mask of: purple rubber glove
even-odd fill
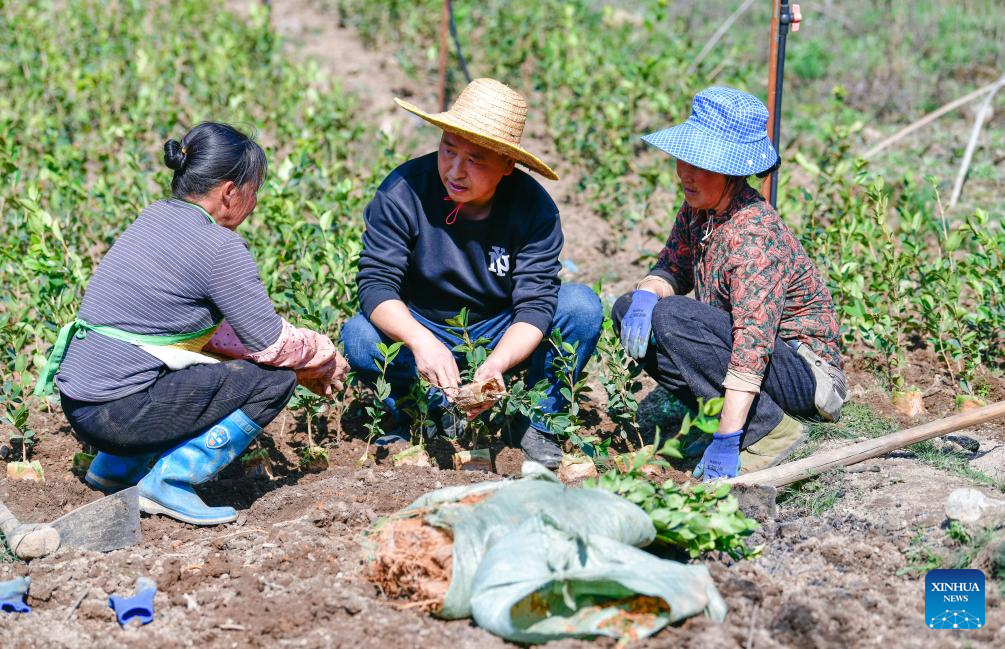
[[[740,467],[740,445],[744,431],[741,429],[733,433],[722,434],[718,433],[714,434],[712,443],[705,450],[703,456],[693,472],[695,478],[701,477],[705,482],[721,478],[730,478],[738,475]]]
[[[632,294],[630,306],[622,321],[621,341],[624,348],[631,358],[642,359],[646,354],[651,332],[653,310],[659,298],[655,293],[643,290],[635,290]]]

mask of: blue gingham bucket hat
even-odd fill
[[[768,113],[764,104],[753,95],[728,87],[711,87],[700,92],[693,98],[691,115],[684,123],[645,135],[641,139],[674,157],[697,167],[726,175],[745,176],[759,173],[772,167],[779,158],[768,137],[766,129]]]

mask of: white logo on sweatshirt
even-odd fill
[[[489,271],[494,273],[501,277],[505,276],[510,269],[510,257],[505,248],[498,246],[492,246],[490,253],[490,258]]]

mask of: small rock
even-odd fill
[[[997,500],[989,498],[979,491],[967,488],[961,488],[953,491],[946,500],[945,511],[948,518],[966,523],[972,523],[976,522],[992,511],[1005,513],[1005,501]]]
[[[725,591],[735,595],[741,596],[751,601],[752,603],[757,604],[762,601],[764,596],[761,587],[752,580],[743,578],[734,578],[727,583]]]
[[[31,583],[30,596],[31,598],[38,601],[50,601],[54,588],[50,582],[36,579]]]
[[[363,605],[359,598],[347,595],[338,595],[326,598],[324,605],[328,612],[332,613],[343,611],[352,616],[356,615],[363,610]]]

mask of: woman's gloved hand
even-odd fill
[[[622,321],[621,341],[624,348],[631,357],[638,359],[643,358],[646,354],[651,332],[653,310],[659,298],[655,293],[644,290],[636,290],[632,293],[631,304]]]
[[[693,472],[695,478],[701,477],[705,482],[721,478],[730,478],[738,475],[740,467],[740,445],[744,431],[741,429],[733,433],[717,433],[713,435],[712,443],[706,448],[700,461]]]

